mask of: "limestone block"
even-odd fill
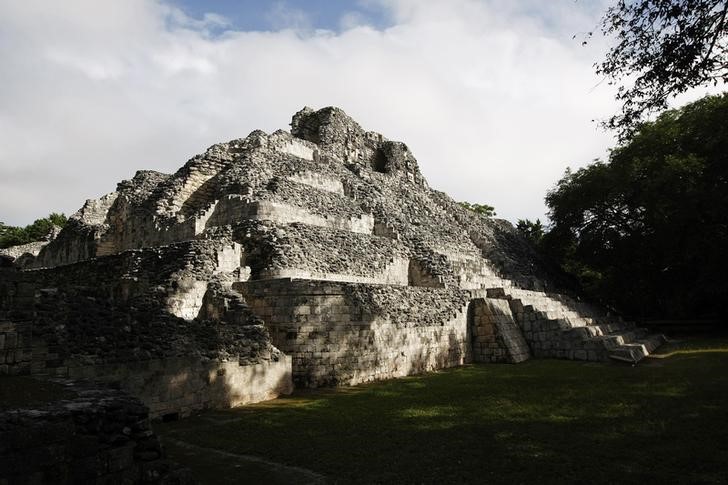
[[[186,320],[191,320],[197,317],[202,307],[203,301],[208,285],[207,281],[202,281],[191,279],[180,280],[177,289],[167,298],[167,308],[170,313]]]

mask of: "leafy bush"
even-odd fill
[[[471,203],[463,201],[458,203],[463,207],[486,217],[492,217],[497,215],[493,206],[488,205],[484,204]]]
[[[52,213],[46,217],[35,221],[31,224],[24,227],[8,226],[0,221],[0,248],[5,248],[17,245],[25,244],[30,242],[42,240],[47,237],[52,230],[54,226],[63,227],[67,222],[67,217],[61,213]]]

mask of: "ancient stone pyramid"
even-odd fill
[[[119,184],[116,192],[86,202],[61,233],[36,255],[24,255],[2,273],[0,331],[18,352],[0,367],[6,373],[39,373],[115,379],[148,402],[154,415],[261,400],[291,390],[291,380],[302,386],[349,384],[399,376],[471,362],[520,362],[532,356],[585,360],[640,360],[663,341],[560,290],[560,282],[508,222],[477,215],[427,185],[408,146],[363,129],[339,108],[315,110],[306,108],[292,116],[291,131],[253,132],[245,138],[215,145],[171,175],[146,170]]]

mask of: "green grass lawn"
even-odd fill
[[[226,411],[208,412],[180,422],[160,423],[155,427],[169,448],[170,455],[189,466],[203,483],[305,482],[277,473],[274,466],[235,460],[236,455],[253,455],[273,462],[304,468],[324,476],[333,483],[728,483],[728,339],[676,342],[663,347],[658,357],[636,366],[534,359],[518,365],[476,365],[425,375],[333,390],[297,391],[290,397]],[[181,441],[201,447],[194,452],[180,448]],[[210,454],[203,449],[225,450],[226,456]]]

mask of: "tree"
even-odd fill
[[[656,121],[643,124],[633,137],[611,152],[608,162],[597,162],[575,172],[567,172],[546,197],[552,228],[544,237],[542,246],[596,295],[633,315],[678,316],[718,315],[725,311],[721,306],[728,293],[728,254],[725,250],[728,245],[728,94],[704,98],[679,110],[666,111]]]
[[[539,245],[544,235],[544,228],[539,218],[534,222],[527,219],[518,219],[516,227],[519,232],[520,232],[536,246]]]
[[[617,99],[622,103],[621,112],[605,122],[606,127],[618,129],[623,137],[633,132],[648,115],[665,109],[670,98],[691,88],[728,81],[728,0],[618,0],[617,5],[608,9],[601,21],[601,30],[606,36],[615,36],[617,42],[608,53],[603,61],[595,66],[597,73],[606,76],[611,83],[619,85]]]
[[[486,204],[471,203],[463,201],[458,203],[463,207],[486,217],[493,217],[497,215],[493,206]]]
[[[45,218],[35,220],[33,223],[24,227],[8,226],[0,221],[0,249],[45,239],[51,232],[55,226],[62,227],[67,223],[67,217],[61,213],[52,213]]]

